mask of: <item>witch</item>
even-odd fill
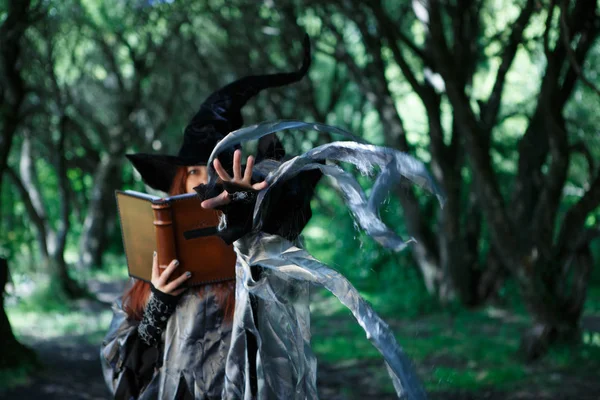
[[[340,129],[321,124],[287,121],[268,122],[244,128],[241,110],[248,100],[263,89],[297,82],[307,73],[310,63],[310,42],[305,37],[303,66],[296,72],[244,77],[222,88],[207,98],[184,132],[184,141],[177,156],[136,154],[127,156],[148,186],[172,195],[196,192],[203,198],[202,207],[215,208],[223,213],[223,222],[216,234],[236,251],[236,279],[185,290],[188,273],[168,283],[169,276],[178,266],[176,259],[167,266],[158,266],[155,255],[151,283],[135,280],[124,296],[113,304],[114,317],[101,349],[101,360],[105,381],[116,399],[317,399],[316,360],[310,345],[309,291],[311,286],[325,286],[350,309],[372,342],[382,353],[398,396],[424,400],[425,394],[408,360],[390,330],[343,276],[315,259],[302,248],[300,233],[311,217],[310,200],[322,175],[328,175],[336,184],[358,225],[382,245],[397,250],[403,249],[407,244],[379,220],[377,209],[390,187],[399,181],[408,179],[440,194],[421,162],[392,149],[369,145]],[[351,140],[331,143],[284,161],[285,150],[274,134],[292,129],[309,129],[342,135]],[[374,167],[381,169],[370,197],[366,196],[352,175],[326,160],[349,162],[371,175]],[[256,159],[250,156],[242,167],[241,143],[259,139]]]

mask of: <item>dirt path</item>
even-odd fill
[[[99,344],[90,344],[83,335],[70,335],[48,340],[42,340],[26,337],[21,339],[36,351],[44,367],[27,385],[15,388],[7,392],[0,392],[0,399],[15,400],[79,400],[98,400],[111,399],[103,379],[99,359]],[[397,397],[389,393],[382,393],[380,381],[370,372],[377,368],[381,371],[381,360],[369,360],[351,364],[328,365],[322,362],[318,364],[318,385],[321,399],[330,400],[378,399],[383,400],[390,400]],[[570,375],[567,380],[560,383],[560,389],[531,385],[505,392],[492,389],[475,392],[443,392],[431,393],[429,398],[435,400],[474,400],[478,399],[495,400],[591,400],[600,398],[600,383]],[[98,313],[105,309],[109,309],[109,303],[124,289],[122,284],[94,282],[90,288],[103,303],[93,302],[83,302],[78,306],[91,313]],[[419,365],[420,372],[425,374],[435,365]]]
[[[0,399],[15,400],[103,400],[111,398],[102,378],[97,345],[90,345],[80,336],[66,336],[61,338],[44,342],[30,343],[37,352],[45,367],[41,374],[27,385],[2,394],[0,394]],[[367,371],[369,365],[346,367],[339,367],[321,364],[319,368],[318,385],[321,399],[328,400],[374,399],[387,400],[396,399],[393,395],[381,393],[379,389],[371,384]],[[459,391],[432,393],[428,397],[432,400],[592,400],[600,399],[597,382],[576,381],[565,382],[565,387],[558,393],[543,387],[528,387],[506,393],[493,390],[483,390],[476,393]],[[354,388],[350,392],[347,388]]]
[[[31,337],[20,337],[20,340],[32,348],[37,354],[42,365],[42,369],[25,385],[18,387],[6,392],[0,392],[0,399],[15,400],[103,400],[110,399],[110,394],[104,382],[100,365],[99,352],[99,344],[90,343],[84,335],[69,335],[43,340]],[[115,282],[107,283],[96,281],[89,283],[89,289],[94,292],[100,301],[82,301],[77,304],[78,308],[93,314],[98,314],[104,310],[110,310],[110,304],[123,290],[125,282]]]
[[[0,394],[0,399],[21,400],[36,400],[40,399],[51,400],[103,400],[111,398],[102,377],[99,358],[99,347],[86,342],[83,336],[65,336],[57,339],[42,341],[26,341],[35,350],[44,366],[43,370],[26,385]]]

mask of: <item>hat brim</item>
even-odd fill
[[[199,162],[195,160],[188,160],[177,156],[148,154],[144,153],[139,153],[135,154],[127,154],[126,156],[140,174],[143,180],[146,184],[154,189],[168,193],[170,189],[178,168],[183,166],[202,165],[206,165],[206,162]]]

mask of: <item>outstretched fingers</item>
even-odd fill
[[[213,162],[213,165],[218,176],[224,181],[229,181],[232,179],[227,172],[223,167],[219,160],[220,159],[215,158]]]
[[[255,190],[259,191],[264,189],[268,187],[268,182],[265,180],[258,183],[253,184],[252,187]]]
[[[264,181],[252,184],[252,174],[255,162],[255,158],[251,156],[248,157],[243,176],[241,171],[242,165],[241,166],[242,152],[238,148],[234,153],[233,158],[233,179],[223,167],[219,160],[215,159],[213,163],[216,173],[223,182],[230,182],[241,186],[247,189],[262,190],[268,187],[268,183]],[[210,209],[228,204],[232,201],[227,191],[223,191],[222,193],[212,198],[204,200],[200,205],[204,208]]]
[[[239,181],[242,179],[241,168],[241,163],[242,153],[240,149],[234,150],[233,163],[234,181]]]
[[[243,178],[243,181],[248,184],[251,184],[252,173],[254,165],[254,157],[252,156],[248,156],[246,166]]]
[[[201,207],[204,208],[213,208],[218,207],[222,205],[228,204],[230,201],[229,196],[227,191],[223,191],[218,196],[205,200],[201,203]]]

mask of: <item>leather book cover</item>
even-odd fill
[[[157,251],[159,265],[167,265],[175,258],[181,263],[174,271],[170,279],[174,279],[186,271],[191,271],[193,275],[186,283],[190,286],[235,279],[235,264],[236,256],[232,245],[228,245],[216,236],[205,236],[188,239],[184,236],[187,232],[200,230],[217,226],[219,221],[219,211],[203,209],[200,205],[201,201],[197,194],[186,194],[164,198],[130,190],[125,191],[116,191],[116,196],[124,248],[130,276],[149,282],[151,281],[153,251]]]

